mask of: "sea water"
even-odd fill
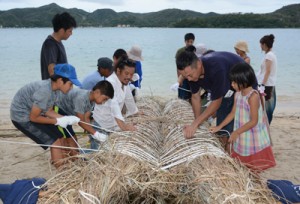
[[[73,30],[73,35],[67,40],[63,42],[65,46],[68,58],[68,62],[76,68],[79,80],[81,80],[88,74],[97,69],[97,59],[100,57],[108,57],[112,58],[114,51],[119,48],[129,50],[132,45],[139,45],[142,49],[142,54],[144,59],[142,63],[143,75],[141,95],[176,96],[178,94],[170,91],[170,86],[176,82],[176,73],[175,54],[178,48],[184,46],[184,35],[190,31],[196,35],[195,44],[199,43],[203,43],[210,49],[218,51],[225,51],[234,52],[234,44],[239,40],[244,40],[248,42],[250,52],[251,64],[255,71],[259,70],[264,54],[261,50],[259,41],[262,36],[272,34],[276,37],[273,48],[278,60],[278,64],[277,95],[281,96],[286,95],[291,96],[300,95],[299,83],[300,75],[300,29],[224,29],[180,28],[77,28]],[[27,83],[41,79],[40,68],[40,52],[42,44],[46,37],[53,32],[51,28],[11,28],[5,29],[1,28],[0,33],[0,96],[1,100],[11,100],[17,90]]]

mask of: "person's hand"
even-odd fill
[[[233,143],[239,136],[239,134],[235,131],[233,131],[230,136],[228,141],[229,143]]]
[[[133,85],[135,84],[129,84],[129,87],[131,91],[135,90],[137,88]]]
[[[139,80],[140,78],[140,76],[136,73],[134,73],[132,77],[132,81],[134,82]]]
[[[130,124],[126,124],[126,131],[136,131],[137,129],[134,125]]]
[[[92,135],[92,139],[93,138],[98,141],[101,142],[105,142],[107,139],[107,135],[106,134],[100,133],[97,131]]]
[[[174,92],[178,91],[179,85],[179,84],[177,81],[175,84],[171,85],[170,90],[174,91]]]
[[[197,127],[195,127],[192,125],[185,125],[183,128],[184,137],[187,139],[193,138],[195,133],[197,129]]]
[[[75,116],[67,116],[69,120],[68,123],[68,125],[72,125],[77,124],[80,122],[80,118],[79,118]]]
[[[140,91],[140,88],[139,87],[135,87],[135,96],[138,96]]]
[[[64,117],[56,118],[57,121],[55,125],[62,126],[60,127],[66,128],[69,124],[69,120],[68,116],[62,116]]]
[[[265,85],[263,84],[259,84],[258,86],[258,90],[260,94],[264,95],[265,93]]]
[[[218,132],[221,128],[219,126],[215,126],[210,128],[210,132],[214,133]]]

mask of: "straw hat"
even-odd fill
[[[142,61],[143,59],[142,55],[142,51],[140,47],[136,45],[134,45],[134,47],[133,45],[129,51],[127,51],[127,53],[128,57],[133,60],[138,61]]]
[[[235,44],[234,48],[236,48],[237,49],[245,52],[249,52],[247,43],[244,41],[239,41]]]

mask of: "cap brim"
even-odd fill
[[[77,79],[70,79],[71,82],[75,85],[80,87],[81,86],[82,86],[79,80]]]

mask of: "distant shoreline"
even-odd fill
[[[300,22],[293,19],[299,19],[300,13],[300,4],[291,4],[278,9],[273,12],[258,14],[252,12],[248,13],[244,13],[238,12],[222,14],[213,12],[205,13],[190,10],[172,9],[166,9],[155,12],[140,13],[128,12],[117,12],[111,9],[98,9],[90,13],[81,9],[68,9],[61,7],[54,3],[35,8],[23,8],[1,11],[0,20],[0,27],[51,27],[51,20],[54,14],[57,13],[66,11],[76,18],[78,26],[87,27],[150,27],[163,28],[167,27],[182,28],[300,28]]]

